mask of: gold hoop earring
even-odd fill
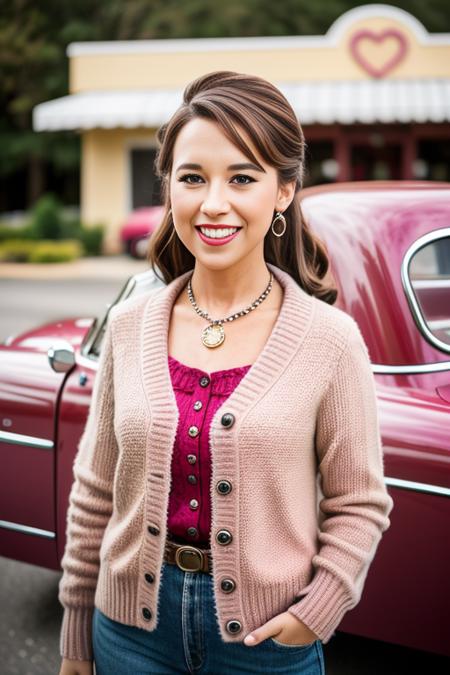
[[[284,235],[287,226],[285,217],[284,216],[281,212],[277,212],[276,215],[271,224],[271,228],[272,232],[275,236],[280,237]],[[275,224],[277,220],[281,220],[283,224],[283,231],[279,233],[275,232],[274,228],[274,224]]]

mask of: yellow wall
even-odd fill
[[[166,53],[150,52],[146,53],[86,54],[71,57],[70,63],[70,93],[92,90],[149,88],[156,87],[181,87],[197,76],[213,70],[226,69],[260,75],[271,80],[288,81],[326,79],[330,80],[351,79],[367,79],[368,75],[354,59],[347,45],[350,35],[363,27],[376,31],[385,28],[397,28],[407,37],[409,50],[404,60],[389,74],[387,78],[442,77],[450,76],[450,45],[423,45],[418,43],[416,35],[404,24],[389,18],[366,18],[355,22],[343,34],[339,44],[334,46],[275,49],[270,48],[270,38],[266,49],[248,50],[219,50],[215,47],[208,51],[186,51],[180,50]],[[392,41],[387,40],[379,45],[366,44],[363,49],[364,56],[383,62],[392,55],[393,45]],[[318,42],[325,45],[326,37]]]
[[[120,252],[121,248],[119,234],[120,229],[130,209],[131,198],[129,192],[130,169],[128,165],[129,159],[129,147],[144,144],[154,143],[154,132],[147,129],[126,130],[122,129],[104,130],[95,129],[84,133],[82,139],[81,194],[81,217],[83,222],[89,225],[100,224],[107,225],[107,230],[105,234],[104,251],[111,254]]]

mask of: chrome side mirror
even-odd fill
[[[47,350],[47,354],[50,365],[55,372],[68,372],[75,364],[75,352],[73,347],[69,342],[62,340],[56,343]]]

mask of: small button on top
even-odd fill
[[[197,459],[196,455],[194,454],[189,454],[188,453],[187,458],[188,463],[193,464],[195,464]]]
[[[197,477],[195,475],[191,474],[188,477],[188,482],[191,484],[197,484]]]
[[[198,533],[198,532],[197,528],[193,527],[188,527],[186,531],[189,537],[190,536],[195,537]]]
[[[189,503],[190,508],[193,510],[194,510],[198,509],[199,503],[197,499],[191,499]]]
[[[153,583],[155,578],[153,574],[149,573],[146,573],[144,576],[146,581],[149,583]]]
[[[198,436],[199,432],[199,430],[197,426],[193,425],[191,427],[190,425],[188,432],[191,437],[195,437]]]
[[[202,387],[206,387],[208,386],[210,382],[210,378],[206,376],[202,376],[199,381],[200,386]]]
[[[226,413],[222,416],[221,420],[221,424],[225,427],[228,428],[232,426],[234,424],[235,420],[235,416],[231,413]]]
[[[154,535],[159,535],[160,531],[159,527],[158,527],[154,525],[149,525],[148,528],[149,533],[153,534]]]
[[[193,406],[194,410],[198,411],[199,410],[202,408],[202,402],[198,400],[198,401],[195,402]]]

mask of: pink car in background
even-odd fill
[[[161,223],[164,211],[164,207],[160,206],[151,206],[149,207],[142,207],[134,210],[129,216],[122,228],[120,234],[121,240],[123,244],[124,251],[135,258],[145,258],[148,243],[148,239]]]
[[[377,181],[322,185],[301,191],[302,208],[311,228],[326,244],[339,291],[337,306],[349,313],[358,323],[368,347],[376,383],[386,483],[394,502],[390,529],[384,534],[368,574],[360,603],[343,617],[339,631],[450,656],[448,633],[449,607],[450,531],[450,183]],[[12,338],[0,346],[0,445],[3,460],[0,475],[0,555],[59,571],[64,548],[68,498],[73,479],[73,462],[88,412],[109,309],[104,316],[50,323]],[[130,278],[113,304],[140,293],[150,295],[164,284],[149,270]]]

